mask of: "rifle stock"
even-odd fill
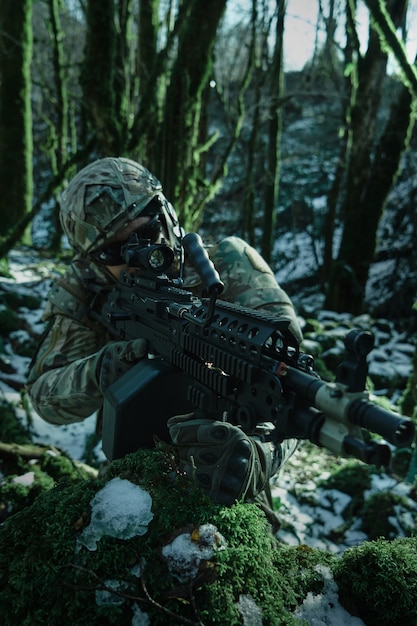
[[[371,402],[365,388],[367,370],[366,357],[373,344],[371,333],[351,331],[345,341],[347,356],[338,369],[335,382],[322,381],[314,371],[314,359],[301,351],[289,328],[289,322],[265,312],[248,309],[216,298],[223,285],[216,274],[208,276],[210,297],[199,299],[168,277],[141,270],[133,274],[124,271],[105,304],[100,318],[113,336],[126,341],[140,337],[147,339],[150,358],[140,363],[113,385],[105,396],[103,422],[103,450],[110,460],[150,444],[154,435],[166,438],[166,420],[176,414],[194,411],[200,416],[212,419],[225,419],[241,427],[250,435],[259,423],[271,422],[272,426],[270,439],[278,443],[287,438],[308,439],[338,455],[351,456],[375,465],[389,465],[391,451],[389,444],[408,448],[413,441],[415,430],[411,420],[379,407]],[[368,430],[383,437],[387,442],[377,442],[363,435]],[[191,239],[189,248],[193,247],[197,240]],[[199,261],[203,266],[206,261],[201,255]]]

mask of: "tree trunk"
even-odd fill
[[[81,80],[87,119],[90,123],[92,131],[96,133],[98,153],[102,156],[111,156],[123,154],[126,146],[126,109],[125,105],[126,89],[126,77],[124,73],[126,65],[127,46],[125,45],[126,33],[121,29],[126,28],[126,21],[123,16],[128,15],[130,0],[120,0],[118,4],[119,12],[119,33],[116,32],[115,21],[116,6],[114,0],[89,0],[87,7],[87,34],[84,66]]]
[[[163,182],[167,195],[175,201],[183,224],[186,229],[191,227],[195,218],[192,207],[199,192],[199,180],[203,174],[198,155],[200,123],[202,115],[202,95],[209,82],[212,69],[212,52],[218,26],[226,6],[226,0],[212,0],[209,5],[201,0],[190,0],[188,18],[178,40],[178,51],[172,69],[165,97],[164,117],[158,142],[161,149],[160,170],[157,174]]]
[[[157,48],[159,17],[159,0],[142,0],[139,5],[138,24],[138,46],[137,73],[138,91],[141,96],[141,107],[142,119],[146,119],[147,127],[155,129],[158,125],[160,103],[158,102],[159,86],[161,78],[157,66],[158,57]],[[155,148],[154,143],[155,133],[137,133],[135,128],[132,141],[136,141],[136,146],[146,160],[146,165],[154,172],[156,165],[153,158]]]
[[[386,196],[389,190],[384,185],[385,195],[384,199],[378,194],[378,203],[367,204],[371,188],[374,180],[374,169],[377,163],[375,131],[375,124],[382,95],[382,90],[386,75],[387,55],[381,47],[379,35],[371,29],[368,49],[364,58],[360,58],[358,64],[358,87],[356,100],[352,109],[350,130],[351,146],[347,171],[345,196],[341,211],[344,224],[341,243],[337,260],[334,264],[326,299],[326,306],[337,311],[347,311],[358,315],[362,310],[366,284],[368,277],[369,267],[375,253],[376,232],[383,209]],[[398,19],[398,1],[392,0],[390,6],[394,7]],[[389,120],[385,132],[389,132]]]
[[[252,246],[255,245],[254,229],[253,225],[255,205],[255,168],[259,137],[260,130],[261,108],[261,88],[263,81],[263,72],[261,68],[262,63],[261,58],[264,47],[264,37],[260,37],[260,45],[258,42],[257,30],[258,16],[258,0],[252,0],[251,33],[251,39],[248,57],[248,68],[254,66],[255,70],[254,74],[252,87],[253,91],[253,112],[251,118],[249,139],[246,152],[247,153],[246,174],[244,183],[243,198],[242,234]]]
[[[283,92],[283,39],[286,4],[286,0],[276,0],[276,8],[277,12],[275,42],[273,57],[270,73],[270,100],[268,124],[267,153],[267,166],[265,175],[264,211],[262,245],[262,253],[266,261],[270,263],[275,231],[275,206],[278,192],[280,159],[280,146],[282,127],[282,116],[280,102]]]
[[[394,182],[404,150],[409,147],[409,142],[414,123],[414,118],[412,114],[412,96],[407,86],[401,86],[397,99],[392,103],[389,120],[377,145],[372,169],[369,178],[369,182],[365,191],[362,203],[363,207],[369,207],[369,211],[364,210],[362,217],[362,228],[370,234],[364,243],[364,263],[366,275],[368,275],[370,263],[373,260],[377,244],[376,234],[380,218],[384,208],[387,197]],[[371,207],[380,207],[380,211],[372,211]]]
[[[56,143],[50,152],[52,173],[55,177],[68,157],[68,113],[69,109],[64,66],[63,33],[61,26],[59,11],[60,0],[49,0],[49,15],[50,21],[49,26],[51,35],[52,49],[53,75],[53,81],[55,86],[56,106],[56,114],[57,118],[55,134],[57,138]],[[56,201],[53,216],[53,236],[51,242],[51,250],[56,252],[60,250],[60,246],[62,233],[62,229],[59,218],[59,205]]]
[[[32,53],[32,0],[2,0],[0,4],[0,175],[0,235],[6,235],[32,206],[32,118],[30,97],[31,83],[30,68]]]
[[[356,3],[346,2],[346,45],[344,51],[344,68],[351,68],[344,79],[342,119],[341,117],[340,143],[337,164],[334,178],[327,197],[327,209],[324,221],[324,242],[323,261],[321,269],[321,281],[324,286],[328,283],[332,269],[334,237],[339,203],[347,165],[349,142],[349,121],[356,94],[356,74],[357,70],[355,60],[359,54],[359,44],[355,22]]]

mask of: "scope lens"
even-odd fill
[[[161,271],[165,269],[171,265],[173,258],[171,255],[167,254],[164,248],[155,248],[151,253],[148,258],[148,264],[151,269]]]
[[[165,244],[156,244],[140,246],[140,244],[127,249],[127,260],[130,267],[139,268],[144,268],[145,270],[149,270],[155,273],[159,272],[160,273],[168,269],[172,264],[174,260],[174,250]]]

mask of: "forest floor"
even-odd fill
[[[400,473],[369,468],[359,461],[339,458],[309,442],[303,442],[272,485],[272,493],[282,524],[277,539],[289,545],[305,544],[337,553],[382,533],[390,538],[407,536],[415,530],[417,519],[417,504],[414,484],[405,480],[403,469]],[[92,454],[89,446],[95,431],[96,422],[93,416],[81,423],[64,426],[53,426],[43,421],[32,408],[23,389],[30,361],[22,347],[40,339],[44,326],[41,317],[43,304],[52,279],[58,273],[53,260],[46,260],[27,247],[10,253],[10,276],[0,278],[0,290],[39,297],[39,308],[18,307],[16,312],[21,322],[20,328],[3,338],[0,378],[0,393],[2,398],[13,405],[17,418],[30,432],[33,443],[53,446],[64,451],[73,459],[99,465],[105,460],[99,441]],[[388,397],[394,407],[399,401],[411,372],[416,339],[386,320],[373,320],[367,316],[354,319],[349,316],[319,310],[318,317],[323,329],[323,334],[308,333],[303,349],[307,352],[326,335],[336,340],[336,346],[328,350],[330,357],[332,352],[340,353],[340,344],[349,327],[371,328],[375,337],[375,347],[369,356],[369,375],[375,387],[373,394]],[[384,523],[373,525],[370,519],[379,507],[386,507]],[[383,500],[386,494],[390,494],[389,503]],[[306,325],[306,319],[300,318],[301,324]]]

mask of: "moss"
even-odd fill
[[[31,441],[30,435],[27,429],[21,425],[20,421],[18,421],[13,405],[6,401],[0,399],[0,441],[7,443],[25,444]]]
[[[19,329],[20,325],[20,321],[18,315],[0,300],[0,334],[7,334],[14,331]]]
[[[410,376],[408,380],[406,388],[400,401],[400,408],[402,414],[410,417],[414,415],[416,410],[417,388],[417,349],[413,356],[413,368]]]
[[[359,498],[363,499],[363,495],[364,491],[370,489],[371,485],[371,477],[375,470],[364,464],[360,464],[355,460],[348,460],[343,466],[338,468],[329,476],[318,481],[318,486],[327,489],[335,489],[347,494],[354,498]]]
[[[273,537],[263,513],[256,505],[239,503],[231,507],[217,506],[177,472],[176,457],[169,447],[140,451],[110,465],[106,474],[98,479],[75,479],[71,484],[62,480],[53,488],[37,497],[32,505],[8,519],[0,528],[0,604],[2,608],[2,623],[36,626],[45,624],[131,625],[134,603],[149,616],[152,626],[195,623],[210,626],[237,626],[245,623],[238,607],[240,597],[250,598],[261,610],[263,626],[302,626],[293,614],[309,593],[321,594],[324,582],[319,565],[324,565],[334,572],[341,599],[349,612],[359,615],[368,624],[388,625],[402,623],[406,626],[417,623],[417,539],[367,542],[338,556],[302,545],[297,547],[280,546]],[[126,540],[105,536],[98,543],[97,550],[77,549],[77,538],[90,521],[92,496],[108,481],[117,476],[138,484],[151,493],[154,517],[145,535]],[[162,548],[176,536],[206,523],[212,523],[225,539],[228,546],[201,563],[197,576],[181,583],[171,575],[162,554]],[[98,606],[95,594],[110,584],[108,580],[119,583],[119,594],[111,596],[119,603]],[[334,486],[342,486],[342,469],[331,478]],[[131,568],[140,565],[141,575],[136,577]],[[364,472],[361,478],[364,488],[368,479]],[[368,500],[369,516],[376,516]],[[352,470],[348,464],[345,476]]]
[[[42,304],[42,300],[40,297],[18,291],[6,291],[1,294],[1,300],[10,308],[14,310],[22,307],[27,308],[31,310],[35,310],[39,308]]]
[[[52,489],[60,481],[72,482],[81,478],[88,478],[81,466],[76,465],[68,458],[61,454],[51,455],[46,448],[44,454],[38,459],[31,458],[24,459],[18,455],[2,462],[2,471],[6,475],[0,483],[0,516],[5,519],[31,505],[42,494]],[[36,452],[40,453],[42,449],[38,448]],[[29,453],[32,448],[28,447]]]
[[[314,334],[319,335],[324,332],[323,331],[323,326],[317,319],[313,318],[307,318],[305,321],[303,329],[303,333],[306,337],[312,333],[316,333]]]
[[[413,452],[412,448],[397,448],[392,451],[392,455],[390,467],[392,472],[398,477],[405,478],[409,479],[408,474],[409,473],[412,460]]]
[[[39,468],[33,468],[27,475],[27,483],[17,482],[22,479],[22,474],[10,474],[0,483],[0,505],[7,513],[7,517],[31,505],[40,494],[51,489],[55,486],[54,480],[49,476],[40,471]]]
[[[35,626],[46,623],[73,624],[131,625],[133,601],[149,615],[152,625],[172,623],[200,623],[223,626],[243,624],[243,619],[237,606],[240,596],[249,596],[261,609],[264,625],[302,625],[290,613],[302,602],[308,590],[320,591],[323,583],[320,576],[312,569],[316,563],[331,562],[336,557],[305,548],[280,548],[274,539],[263,513],[255,504],[238,504],[226,508],[215,504],[176,472],[176,457],[168,449],[140,451],[110,465],[105,476],[95,480],[77,480],[70,485],[61,482],[53,489],[39,496],[31,506],[9,518],[0,528],[0,601],[3,623]],[[117,476],[139,484],[151,493],[154,517],[145,535],[127,540],[104,537],[100,540],[96,551],[77,550],[77,536],[90,522],[90,502],[93,496],[107,481]],[[160,551],[177,533],[207,523],[214,524],[227,541],[227,548],[217,552],[210,561],[202,562],[197,576],[184,584],[172,577]],[[117,581],[123,586],[125,597],[117,596],[122,604],[97,606],[96,593],[108,580]],[[132,574],[132,568],[139,564],[143,568],[139,579]]]
[[[314,368],[315,371],[322,380],[327,381],[334,381],[335,377],[333,372],[328,366],[325,361],[320,356],[315,359]],[[337,363],[341,360],[338,358]]]
[[[390,518],[396,518],[394,506],[402,505],[407,506],[407,501],[405,497],[387,491],[374,493],[367,499],[363,507],[362,514],[362,530],[367,534],[370,539],[376,539],[382,537],[388,539],[398,536],[398,529],[391,523]]]
[[[322,479],[318,481],[318,486],[324,489],[334,489],[345,493],[351,497],[351,501],[343,512],[343,516],[345,520],[350,520],[359,514],[363,507],[365,496],[365,491],[371,488],[371,477],[376,468],[363,464],[357,462],[359,461],[350,459],[345,461],[341,467],[337,467],[326,479]]]
[[[54,455],[47,453],[45,453],[40,461],[40,468],[42,472],[49,475],[55,482],[59,482],[63,477],[67,480],[75,480],[81,478],[87,478],[87,476],[79,465],[75,465],[71,459],[63,454],[58,454]]]
[[[345,552],[342,559],[336,562],[334,572],[336,581],[339,587],[339,596],[342,603],[350,613],[357,615],[367,624],[378,624],[378,626],[391,626],[396,623],[405,626],[414,626],[417,622],[417,539],[411,538],[391,541],[379,541],[367,542],[356,548],[351,549]]]
[[[0,276],[9,278],[13,278],[12,274],[10,273],[9,260],[8,258],[4,256],[0,260]]]

